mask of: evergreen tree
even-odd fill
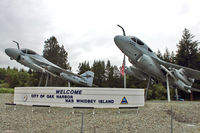
[[[163,59],[163,58],[162,54],[160,50],[158,50],[156,54],[158,58],[159,57],[162,61]]]
[[[78,67],[79,71],[78,69],[78,74],[81,74],[87,71],[90,71],[91,69],[89,64],[90,63],[85,61],[81,63],[80,62]]]
[[[6,76],[7,76],[6,69],[4,68],[0,68],[0,81],[3,80],[1,81],[5,80]]]
[[[170,53],[168,49],[166,47],[165,52],[163,56],[163,60],[169,62],[170,62],[170,57],[171,59],[170,54]]]
[[[52,38],[51,36],[49,40],[48,38],[45,42],[43,53],[43,57],[50,61],[51,62],[61,67],[62,68],[66,69],[70,69],[70,67],[68,61],[68,54],[64,48],[63,44],[60,48],[58,41],[53,35]]]
[[[25,70],[23,71],[17,71],[19,70],[12,68],[14,69],[7,69],[6,74],[6,76],[4,80],[4,83],[9,84],[6,86],[12,88],[17,87],[21,87],[28,86],[31,84],[29,84],[31,80],[29,79],[31,79],[31,75],[27,72]]]
[[[58,53],[59,57],[58,55],[59,59],[58,57],[59,61],[58,66],[59,64],[62,68],[71,70],[71,68],[68,62],[68,54],[65,49],[63,45],[60,47],[59,54]]]
[[[103,61],[98,60],[100,61],[94,61],[92,68],[91,68],[95,75],[94,78],[94,82],[93,80],[94,84],[95,84],[101,87],[105,86],[104,82],[105,84],[105,62]]]
[[[176,56],[176,63],[182,66],[189,67],[195,69],[200,70],[200,56],[198,50],[198,46],[199,42],[197,40],[193,40],[195,36],[190,33],[188,29],[184,29],[183,33],[182,38],[179,42],[178,46],[177,44],[178,50]],[[182,97],[183,98],[190,98],[187,96],[185,92],[179,91],[179,93]],[[196,88],[200,88],[199,81],[195,81],[194,85],[192,85]],[[192,92],[191,95],[192,97]],[[198,94],[199,96],[199,93]]]
[[[51,37],[44,42],[45,43],[43,53],[43,57],[45,58],[51,62],[55,64],[64,69],[71,69],[69,64],[68,61],[68,54],[64,48],[63,44],[60,48],[60,46],[56,38],[56,37],[53,36]],[[51,76],[50,78],[51,84],[51,85],[56,86],[64,86],[68,83],[66,81],[59,79],[61,78],[56,78]]]
[[[119,78],[121,74],[120,75],[120,71],[117,66],[113,66],[114,70],[113,72],[114,76],[113,74],[114,78]]]
[[[170,58],[170,62],[175,64],[176,62],[175,61],[175,57],[176,59],[174,52],[172,50]]]
[[[114,65],[113,68],[113,84],[112,82],[113,86],[111,87],[122,88],[123,86],[123,82],[124,84],[123,79],[125,79],[121,76],[120,71],[118,67]]]
[[[114,68],[115,67],[111,66],[111,64],[109,60],[107,61],[106,70],[106,77],[107,87],[112,87],[113,86],[114,74]]]
[[[184,29],[183,33],[182,38],[179,42],[178,46],[177,44],[178,49],[176,57],[176,60],[177,64],[181,65],[182,66],[188,67],[196,69],[199,69],[200,71],[199,65],[200,61],[199,63],[199,59],[198,46],[199,42],[195,40],[194,42],[193,38],[194,40],[194,35],[191,34],[188,29]]]

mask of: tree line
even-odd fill
[[[167,47],[163,55],[159,49],[156,53],[159,58],[165,61],[177,64],[183,66],[192,68],[200,71],[200,53],[198,45],[200,43],[196,40],[194,40],[194,35],[190,33],[189,29],[184,29],[183,34],[181,39],[177,45],[177,51],[171,51],[170,53]],[[78,70],[78,74],[81,74],[89,70],[93,71],[95,74],[94,80],[94,84],[100,87],[108,87],[123,88],[123,77],[120,73],[120,67],[116,66],[117,65],[112,65],[110,60],[105,61],[103,60],[94,60],[93,64],[89,64],[87,60],[79,63]],[[9,87],[11,88],[19,86],[38,86],[39,80],[41,76],[41,73],[36,72],[30,69],[26,71],[22,69],[18,70],[15,68],[11,69],[9,66],[8,68],[0,68],[0,87]],[[52,36],[44,42],[43,56],[51,62],[67,70],[71,70],[71,67],[68,61],[68,52],[65,50],[64,45],[60,45],[57,40],[56,37]],[[148,99],[166,99],[166,89],[165,84],[157,82],[153,82],[155,83],[151,85],[149,92]],[[138,80],[131,75],[127,75],[127,88],[146,88],[147,84],[147,81],[142,81]],[[68,86],[68,83],[60,78],[51,76],[48,85],[51,86]],[[189,95],[183,91],[179,90],[179,94],[182,98],[189,99]],[[194,88],[200,88],[200,81],[196,80],[194,84]],[[200,98],[200,93],[193,93],[194,98]],[[174,96],[174,90],[172,87],[171,91],[171,95]],[[46,84],[45,83],[45,77],[42,81],[42,85]],[[72,86],[80,86],[75,84],[74,84],[72,82]]]

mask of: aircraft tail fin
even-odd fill
[[[88,86],[92,86],[93,84],[94,74],[95,73],[91,71],[87,71],[79,76],[83,77],[87,82]]]

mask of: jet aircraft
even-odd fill
[[[15,60],[23,65],[32,69],[36,71],[49,74],[54,76],[55,77],[59,77],[70,82],[76,83],[79,84],[86,86],[92,86],[93,84],[94,73],[92,71],[88,71],[80,75],[76,74],[75,74],[60,67],[52,63],[32,50],[28,49],[20,49],[19,47],[19,43],[15,41],[12,41],[17,44],[18,49],[14,48],[9,48],[5,49],[5,53],[9,56],[11,60]],[[41,79],[40,78],[40,82],[39,85],[41,83]],[[47,81],[45,87],[47,84],[48,80],[45,80]],[[47,78],[48,79],[48,75]],[[42,76],[41,77],[42,79]]]
[[[167,87],[168,101],[170,101],[170,95],[169,86],[172,87],[176,87],[188,93],[191,93],[191,91],[195,91],[200,92],[200,89],[193,88],[192,86],[194,82],[195,79],[200,80],[200,71],[189,68],[166,62],[158,58],[156,54],[142,41],[138,38],[134,36],[126,36],[124,29],[119,25],[118,25],[123,31],[123,35],[118,35],[114,37],[114,41],[117,46],[128,58],[128,59],[133,66],[130,67],[125,69],[125,72],[132,75],[138,79],[143,80],[147,80],[148,78],[148,83],[145,98],[146,99],[151,80],[152,79],[156,79],[167,83]]]

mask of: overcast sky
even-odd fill
[[[191,33],[195,35],[195,40],[200,40],[200,0],[152,0],[96,0],[0,0],[0,67],[6,67],[8,66],[20,68],[25,68],[14,61],[11,61],[4,51],[7,47],[16,47],[16,45],[10,41],[15,40],[19,42],[21,47],[31,49],[41,55],[43,50],[45,40],[54,35],[58,40],[59,44],[64,46],[69,55],[68,58],[73,71],[77,73],[78,64],[86,60],[92,65],[94,60],[110,60],[113,65],[121,66],[122,62],[124,56],[114,43],[113,39],[115,35],[122,34],[121,29],[117,27],[117,23],[121,25],[125,28],[127,35],[132,35],[137,37],[144,41],[153,51],[161,50],[163,53],[166,47],[171,51],[176,51],[177,49],[176,45],[181,38],[183,29],[185,28],[189,29]]]

